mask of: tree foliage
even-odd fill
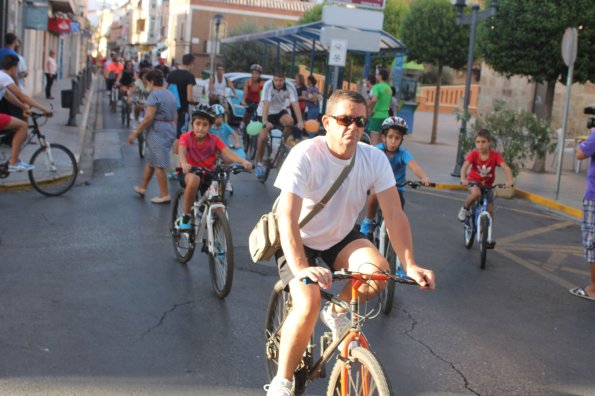
[[[595,7],[592,0],[574,0],[570,1],[550,0],[499,0],[497,15],[480,27],[478,47],[485,60],[492,68],[508,77],[515,75],[525,76],[536,82],[566,81],[567,69],[561,56],[561,42],[566,28],[583,26],[578,35],[578,50],[574,70],[574,81],[582,83],[595,80]]]
[[[395,37],[399,37],[401,32],[401,27],[403,18],[409,11],[409,5],[401,0],[387,0],[385,5],[384,14],[383,30]]]
[[[322,20],[322,11],[324,4],[323,2],[322,4],[318,4],[309,10],[304,13],[303,17],[298,20],[298,25],[306,24],[314,22],[317,22]]]
[[[421,63],[430,63],[435,65],[449,66],[455,69],[461,69],[466,63],[469,32],[468,28],[457,26],[455,20],[455,9],[449,0],[418,0],[411,4],[410,12],[405,15],[402,22],[400,38],[408,49],[407,56],[409,60]]]

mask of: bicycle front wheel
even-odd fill
[[[270,296],[267,308],[265,320],[265,366],[267,377],[269,381],[276,375],[278,367],[279,347],[280,343],[281,329],[286,317],[292,306],[291,297],[289,293],[285,291],[281,281],[277,281]]]
[[[232,238],[229,222],[224,212],[213,212],[213,245],[214,251],[209,254],[209,264],[212,286],[217,297],[224,298],[228,295],[231,289],[233,280],[234,258],[234,254]]]
[[[470,216],[468,216],[464,223],[464,230],[465,246],[468,250],[469,249],[471,248],[474,242],[475,232],[475,225],[474,227],[475,218],[474,213]]]
[[[389,315],[392,310],[394,300],[395,288],[396,287],[395,282],[388,280],[385,289],[381,293],[382,311],[385,315]],[[385,257],[388,262],[391,274],[396,274],[397,268],[397,262],[398,258],[388,238],[387,237]]]
[[[181,231],[176,228],[176,220],[184,215],[184,189],[179,189],[174,196],[170,226],[170,230],[176,258],[180,263],[185,264],[192,258],[195,249],[194,236],[194,229],[187,231]]]
[[[33,187],[42,194],[48,196],[58,196],[68,191],[75,183],[78,173],[78,166],[75,158],[72,152],[67,148],[59,144],[49,144],[48,146],[42,147],[35,151],[29,162],[36,168],[28,172],[29,179]]]
[[[480,221],[480,228],[479,233],[480,239],[480,268],[485,269],[487,257],[488,230],[488,221],[489,221],[487,217],[483,216]]]
[[[264,175],[262,179],[261,180],[262,183],[265,183],[268,178],[269,175],[272,167],[273,167],[273,159],[274,159],[272,151],[272,145],[270,136],[265,145],[265,150],[263,160],[264,158],[265,166]]]
[[[387,396],[392,395],[390,384],[383,368],[375,356],[370,350],[360,347],[356,347],[350,350],[348,359],[344,360],[340,359],[337,360],[330,376],[327,392],[327,396],[343,396],[347,395],[378,396]]]

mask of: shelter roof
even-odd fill
[[[285,52],[293,52],[295,42],[295,52],[310,52],[313,48],[315,52],[326,52],[326,48],[320,42],[320,33],[322,28],[326,26],[322,21],[301,25],[293,26],[285,28],[228,37],[221,40],[222,44],[227,44],[243,42],[256,41],[266,44],[278,46]],[[407,49],[402,42],[388,33],[380,30],[381,36],[380,51],[383,52],[391,51],[396,52],[403,52]],[[340,29],[360,31],[369,31],[365,30],[352,28],[340,28]]]

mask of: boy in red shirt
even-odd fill
[[[190,211],[198,190],[201,184],[201,177],[190,171],[193,166],[205,168],[210,170],[214,169],[217,156],[221,153],[229,162],[239,163],[243,165],[245,169],[252,169],[252,164],[244,159],[227,147],[227,145],[217,136],[209,133],[209,130],[214,122],[215,118],[214,111],[208,106],[200,106],[197,110],[192,113],[192,130],[181,135],[179,141],[179,165],[182,169],[182,174],[179,175],[180,183],[185,187],[184,194],[184,214],[176,223],[179,230],[190,230],[192,227],[190,223]]]
[[[468,186],[471,181],[483,186],[492,186],[495,179],[495,170],[496,166],[500,166],[503,170],[507,178],[506,185],[510,188],[513,184],[513,178],[512,171],[498,151],[490,149],[491,142],[491,135],[489,131],[483,129],[476,133],[475,142],[476,150],[471,151],[466,157],[464,164],[461,170],[461,183]],[[477,185],[469,186],[469,194],[466,199],[463,206],[459,211],[458,218],[463,223],[469,214],[469,209],[477,200],[481,198],[481,190]],[[494,199],[493,190],[487,191],[488,209],[493,218],[493,205]],[[470,169],[468,176],[466,172]]]

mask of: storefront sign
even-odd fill
[[[23,23],[25,29],[40,30],[46,31],[48,27],[48,2],[43,0],[38,0],[36,1],[26,1],[24,5],[23,12]]]
[[[61,33],[70,33],[71,29],[71,22],[69,19],[63,18],[49,18],[48,23],[48,30],[51,31]]]

